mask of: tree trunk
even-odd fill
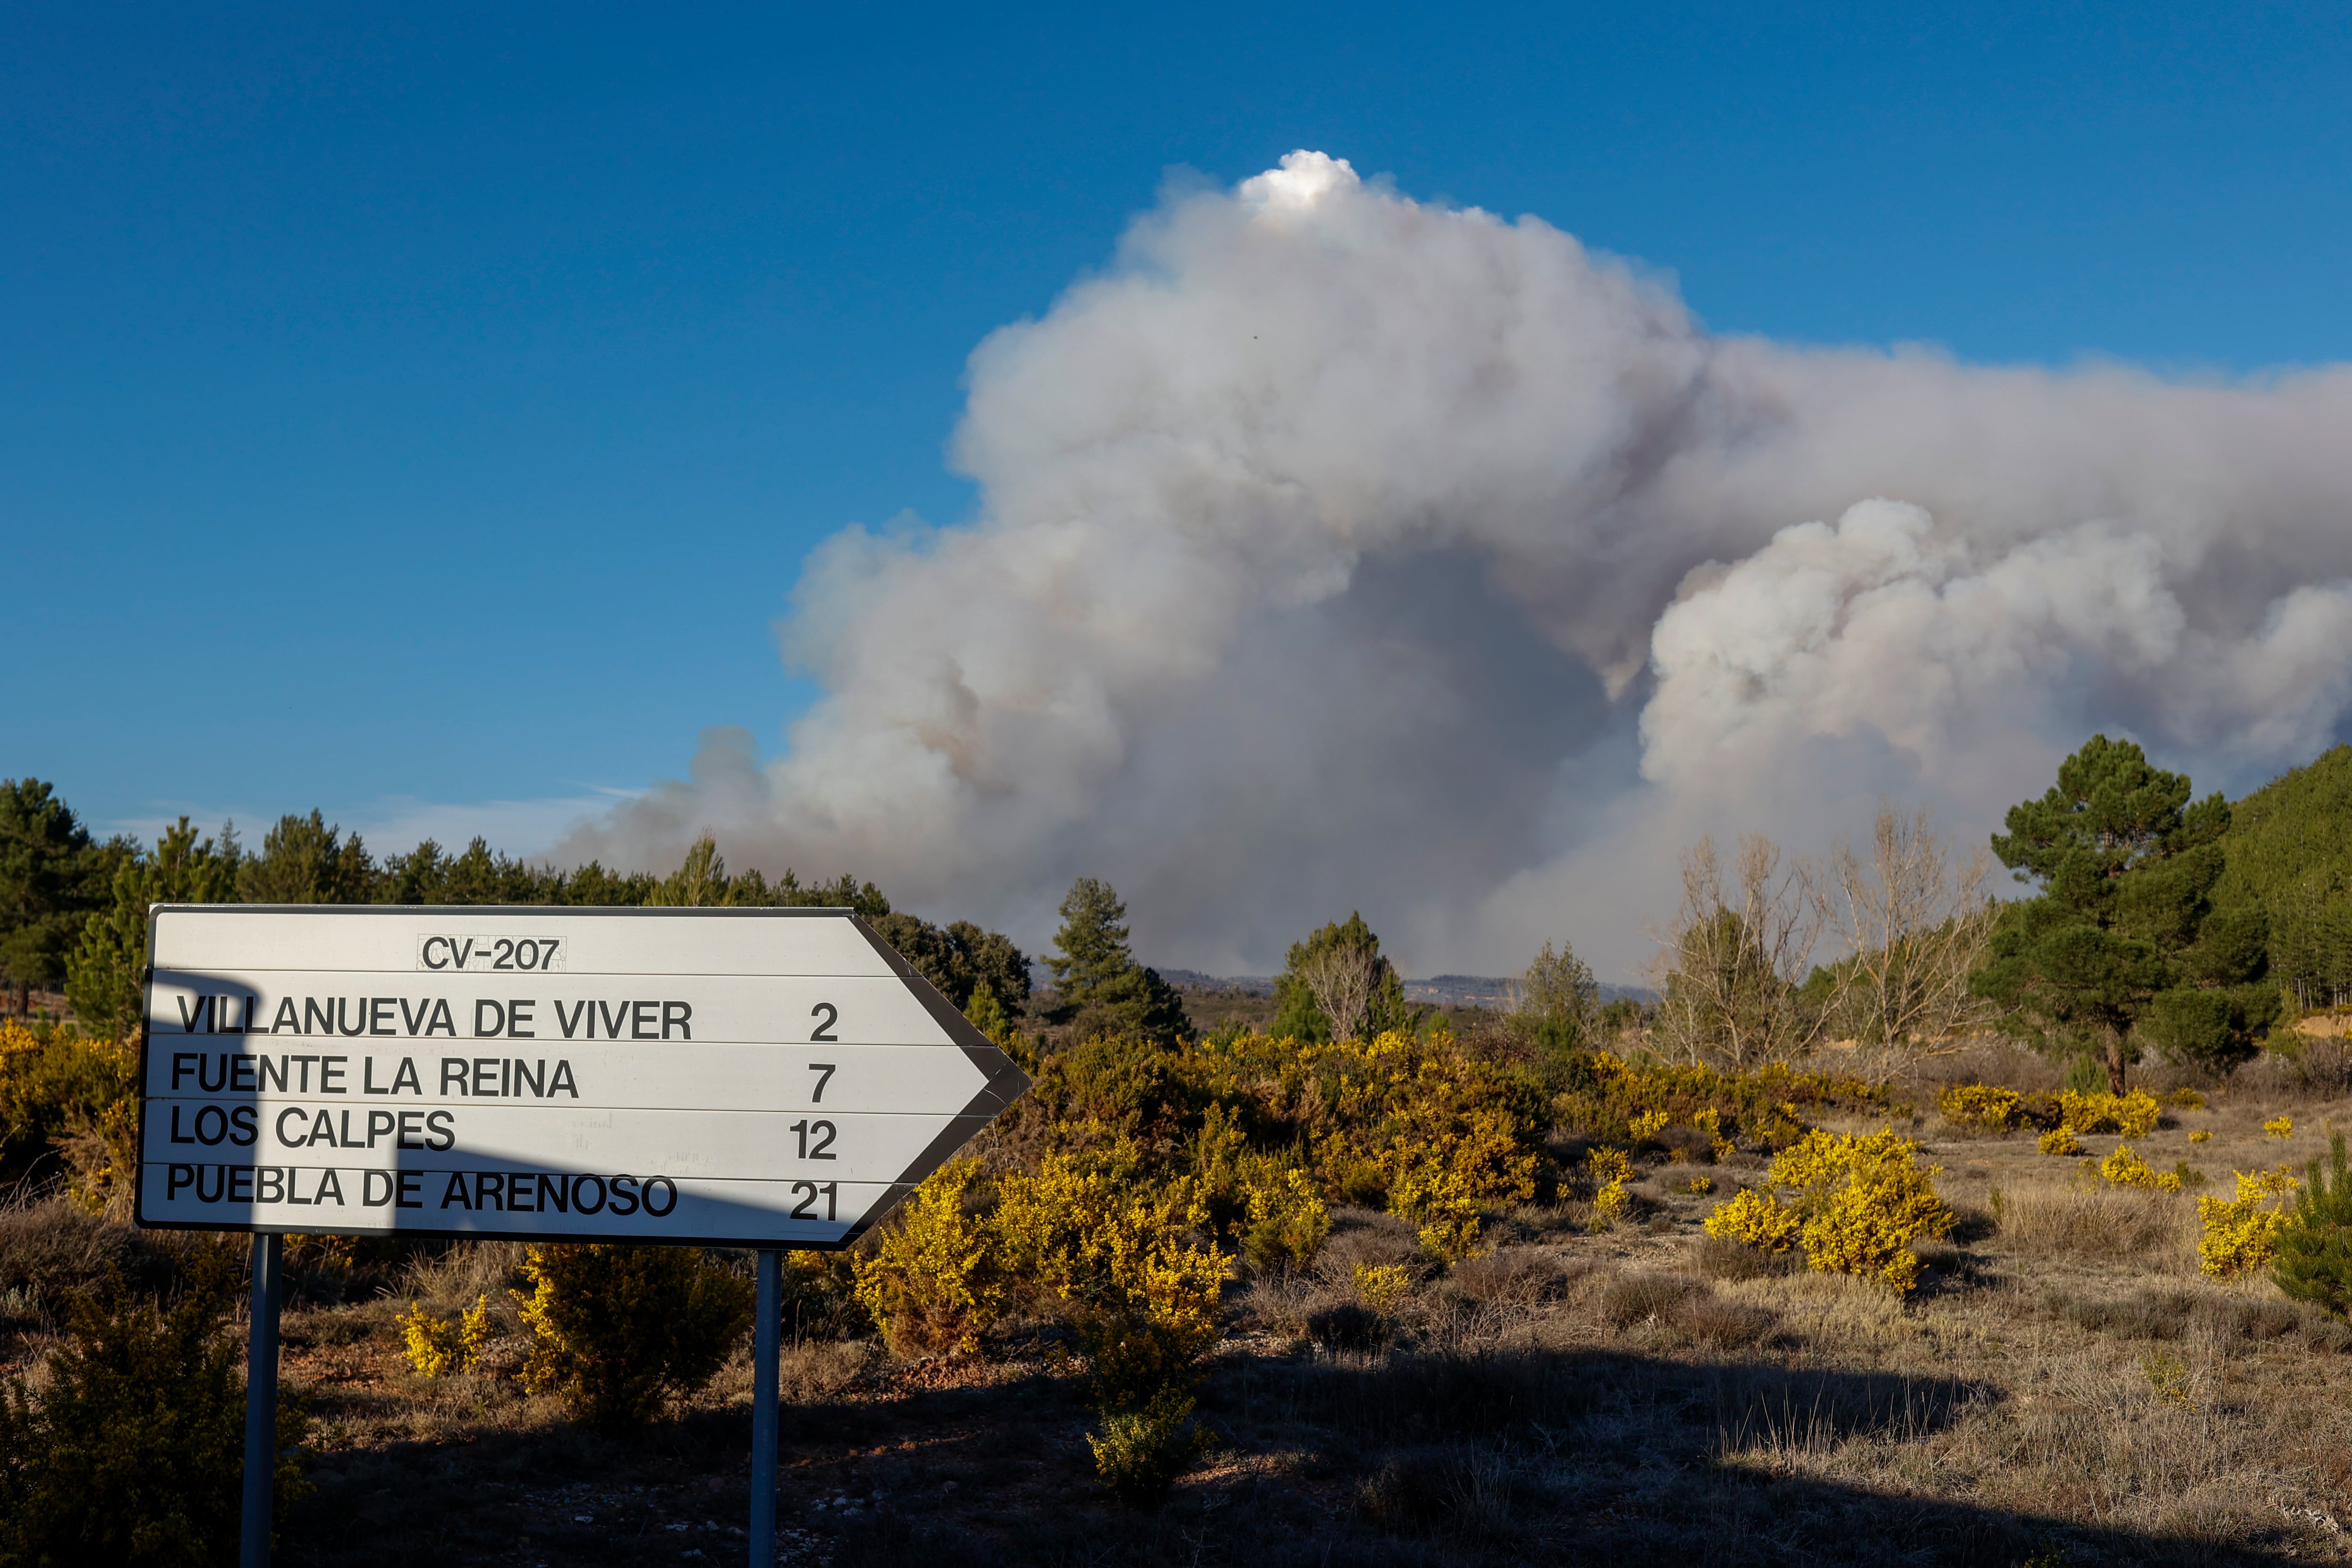
[[[2110,1028],[2106,1033],[2105,1045],[2105,1061],[2111,1093],[2118,1098],[2126,1094],[2126,1063],[2124,1034]]]

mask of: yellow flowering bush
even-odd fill
[[[981,1171],[978,1160],[961,1157],[940,1166],[911,1193],[890,1224],[880,1230],[875,1253],[856,1263],[856,1296],[880,1328],[893,1352],[906,1355],[941,1352],[969,1353],[979,1349],[980,1336],[1000,1318],[1006,1287],[996,1240],[988,1223],[966,1214],[966,1194]]]
[[[1703,1222],[1703,1229],[1708,1234],[1770,1252],[1785,1251],[1796,1242],[1804,1224],[1801,1216],[1769,1193],[1743,1188]]]
[[[1274,1169],[1270,1165],[1245,1180],[1245,1225],[1241,1235],[1242,1248],[1254,1263],[1265,1268],[1279,1263],[1302,1264],[1312,1259],[1329,1235],[1333,1225],[1328,1210],[1309,1173],[1297,1168]]]
[[[2166,1099],[2176,1108],[2186,1110],[2205,1110],[2208,1103],[2204,1096],[2195,1089],[2185,1087],[2174,1089]]]
[[[2189,1141],[2193,1143],[2201,1143],[2210,1142],[2213,1135],[2210,1130],[2201,1129],[2191,1131],[2189,1135]]]
[[[1889,1129],[1874,1135],[1834,1134],[1816,1129],[1776,1157],[1769,1176],[1775,1188],[1793,1189],[1790,1201],[1749,1190],[1722,1207],[1706,1223],[1706,1231],[1775,1250],[1784,1249],[1793,1234],[1815,1270],[1876,1278],[1904,1291],[1916,1286],[1919,1261],[1909,1247],[1916,1238],[1947,1235],[1956,1217],[1936,1194],[1931,1182],[1941,1167],[1918,1167],[1917,1144]]]
[[[1552,1119],[1597,1138],[1622,1141],[1635,1139],[1635,1118],[1665,1111],[1669,1121],[1688,1124],[1706,1131],[1720,1158],[1735,1146],[1730,1129],[1753,1144],[1778,1150],[1795,1141],[1804,1131],[1800,1117],[1804,1109],[1878,1110],[1886,1104],[1884,1090],[1856,1079],[1797,1071],[1782,1064],[1769,1064],[1753,1073],[1726,1074],[1704,1067],[1629,1062],[1611,1051],[1576,1052],[1560,1066],[1565,1087],[1552,1100]]]
[[[1709,1138],[1711,1152],[1718,1162],[1735,1152],[1735,1144],[1724,1136],[1721,1130],[1721,1113],[1717,1108],[1709,1106],[1693,1114],[1689,1123]]]
[[[1423,1248],[1433,1257],[1445,1262],[1458,1261],[1477,1253],[1483,1221],[1469,1183],[1457,1172],[1442,1165],[1432,1163],[1409,1167],[1391,1181],[1390,1211],[1415,1226]]]
[[[1637,1113],[1629,1121],[1629,1129],[1633,1141],[1638,1143],[1650,1142],[1657,1137],[1672,1122],[1671,1113],[1661,1109]]]
[[[2300,1184],[2289,1167],[2282,1165],[2276,1172],[2235,1173],[2235,1198],[2200,1197],[2198,1201],[2202,1231],[2200,1247],[2200,1269],[2213,1278],[2230,1278],[2268,1266],[2274,1255],[2277,1237],[2287,1217],[2280,1209],[2264,1206],[2289,1193]]]
[[[480,1370],[484,1352],[494,1334],[486,1294],[461,1312],[457,1322],[451,1324],[425,1312],[419,1302],[412,1301],[410,1311],[394,1320],[403,1330],[405,1356],[414,1369],[427,1378],[439,1378],[459,1370],[471,1373]]]
[[[2118,1146],[2099,1167],[2099,1174],[2109,1184],[2154,1190],[2158,1184],[2158,1175],[2127,1143]]]
[[[1608,1147],[1597,1147],[1588,1152],[1588,1169],[1596,1184],[1591,1227],[1597,1232],[1605,1228],[1622,1215],[1626,1199],[1626,1184],[1634,1173],[1630,1158],[1624,1151]]]
[[[1705,1194],[1712,1192],[1716,1184],[1712,1177],[1705,1174],[1693,1175],[1687,1185],[1686,1191],[1695,1194]]]
[[[2063,1125],[2041,1134],[2036,1142],[2040,1152],[2047,1155],[2061,1156],[2072,1155],[2080,1152],[2081,1146],[2072,1128]]]
[[[2136,1089],[2121,1096],[2102,1092],[2086,1094],[2069,1089],[2060,1091],[2056,1098],[2062,1127],[2084,1134],[2116,1132],[2127,1139],[2144,1137],[2155,1130],[2161,1117],[2161,1104],[2145,1090]]]
[[[1359,1297],[1366,1306],[1381,1312],[1391,1311],[1409,1290],[1412,1282],[1412,1274],[1405,1266],[1396,1264],[1372,1265],[1359,1263],[1353,1268],[1353,1284]]]
[[[1006,1269],[1030,1290],[1056,1298],[1078,1309],[1080,1335],[1099,1404],[1108,1410],[1143,1405],[1164,1387],[1189,1387],[1194,1360],[1219,1337],[1215,1309],[1232,1264],[1200,1235],[1209,1216],[1198,1183],[1184,1177],[1143,1180],[1141,1152],[1131,1142],[1121,1140],[1104,1150],[1047,1155],[1036,1174],[1003,1178],[995,1221]]]
[[[2285,1140],[2292,1137],[2294,1129],[2293,1119],[2288,1115],[2283,1114],[2262,1123],[2263,1131],[2267,1137]]]
[[[2022,1098],[2017,1091],[2000,1087],[1975,1083],[1948,1086],[1938,1093],[1937,1107],[1944,1119],[1957,1126],[1989,1131],[2003,1131],[2018,1123]]]

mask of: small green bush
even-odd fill
[[[1140,1505],[1157,1500],[1198,1458],[1215,1447],[1214,1435],[1191,1419],[1195,1403],[1190,1394],[1170,1385],[1139,1407],[1104,1410],[1100,1434],[1087,1434],[1101,1486],[1122,1501]]]
[[[2352,1315],[2352,1168],[2347,1168],[2347,1142],[2342,1133],[2332,1133],[2327,1170],[2315,1156],[2307,1166],[2307,1184],[2296,1197],[2294,1214],[2278,1232],[2273,1278],[2284,1292],[2293,1298],[2314,1302],[2340,1316]]]
[[[147,1564],[225,1563],[235,1559],[240,1522],[245,1394],[236,1370],[242,1346],[222,1331],[237,1272],[228,1255],[216,1251],[198,1257],[180,1300],[168,1308],[133,1295],[117,1277],[105,1290],[77,1299],[65,1342],[51,1360],[49,1382],[37,1392],[16,1380],[0,1387],[0,1564]],[[299,1452],[307,1424],[300,1403],[281,1394],[275,1489],[278,1517],[303,1492]]]
[[[529,1393],[558,1392],[578,1416],[592,1425],[611,1427],[652,1419],[667,1395],[697,1391],[714,1374],[751,1322],[752,1283],[707,1260],[698,1249],[597,1244],[552,1244],[531,1247],[522,1268],[534,1290],[516,1293],[531,1342],[522,1375]]]

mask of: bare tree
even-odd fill
[[[1963,861],[1936,828],[1926,807],[1906,815],[1883,804],[1873,824],[1867,861],[1842,840],[1830,858],[1835,923],[1848,954],[1836,967],[1835,1026],[1898,1063],[1956,1047],[1962,1039],[1988,1026],[1995,1010],[1969,992],[1969,973],[1981,963],[1997,910],[1984,889],[1991,860],[1982,848]]]
[[[1653,1047],[1670,1059],[1741,1070],[1804,1055],[1821,1037],[1824,1015],[1800,994],[1828,914],[1817,870],[1801,858],[1786,858],[1768,837],[1750,834],[1741,839],[1731,888],[1712,838],[1702,838],[1682,858],[1683,898],[1675,925],[1664,941],[1656,964],[1661,997],[1652,1026]]]
[[[1329,1022],[1334,1040],[1360,1038],[1374,994],[1382,977],[1384,963],[1373,946],[1352,942],[1339,942],[1305,954],[1297,963],[1296,973],[1313,996],[1317,1006]]]

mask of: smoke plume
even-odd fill
[[[1606,973],[1631,978],[1673,893],[1673,857],[1697,832],[1763,829],[1806,848],[1865,822],[1879,796],[1926,802],[1973,839],[2095,726],[2132,734],[2206,787],[2244,788],[2330,742],[2352,691],[2352,372],[2184,383],[2112,364],[2063,372],[1966,365],[1929,351],[1822,350],[1707,332],[1664,282],[1538,220],[1421,204],[1304,151],[1232,190],[1177,193],[1132,226],[1109,268],[977,348],[954,455],[982,497],[971,523],[904,537],[845,529],[810,558],[782,630],[785,657],[825,690],[765,764],[742,731],[713,732],[687,782],[664,785],[575,834],[563,853],[656,866],[708,827],[736,863],[872,877],[907,908],[986,920],[1037,942],[1075,874],[1105,876],[1128,898],[1148,958],[1226,972],[1265,968],[1311,925],[1360,907],[1410,972],[1517,970],[1543,940],[1568,937]]]

